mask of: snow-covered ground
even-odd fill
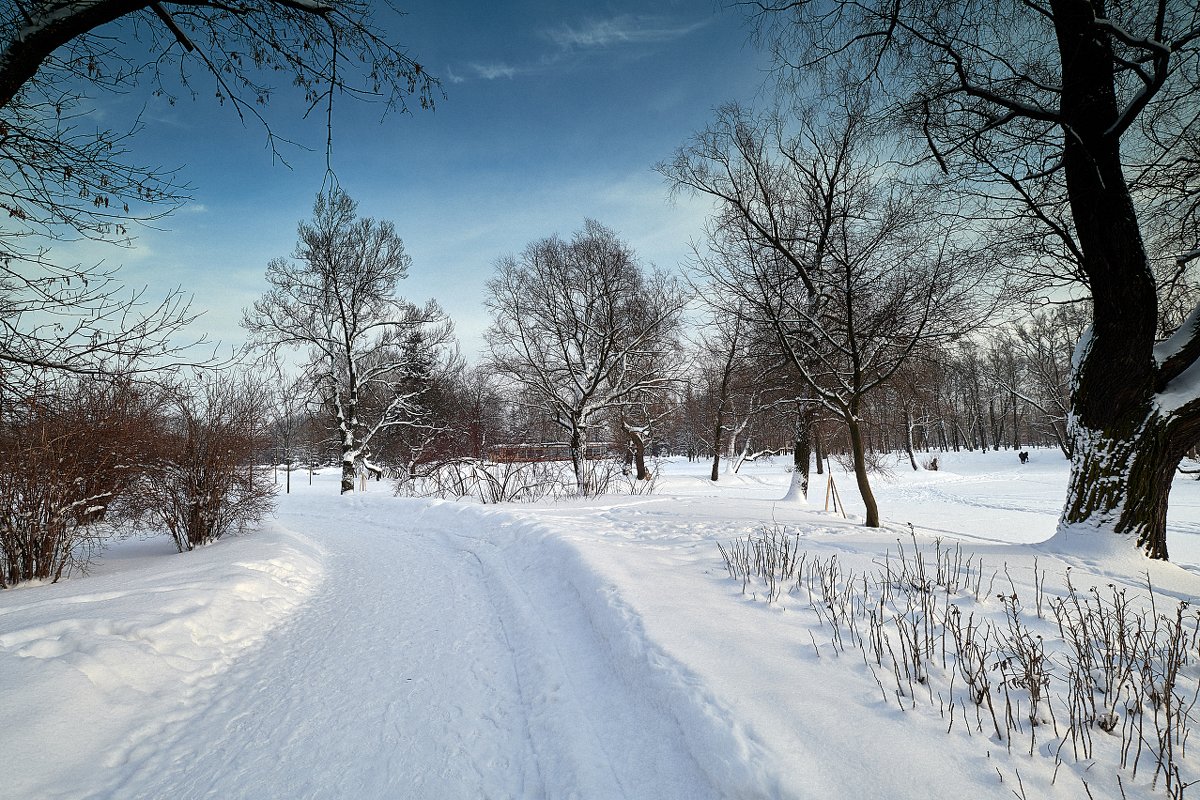
[[[1022,734],[1011,748],[977,726],[974,708],[946,714],[947,674],[931,671],[927,698],[900,697],[890,674],[872,668],[862,651],[835,647],[834,634],[800,590],[767,604],[763,586],[730,579],[716,546],[773,528],[785,529],[811,557],[863,576],[913,547],[908,522],[929,554],[938,535],[985,564],[986,586],[1021,596],[1020,620],[1048,636],[1053,622],[1034,613],[1035,582],[1047,598],[1063,597],[1067,570],[1076,589],[1123,587],[1140,602],[1150,581],[1161,613],[1200,594],[1200,482],[1180,479],[1172,495],[1169,542],[1175,564],[1149,563],[1124,547],[1047,545],[1065,491],[1066,465],[1053,451],[1037,451],[1025,466],[1011,452],[943,455],[938,473],[897,468],[876,486],[887,530],[862,529],[852,479],[834,470],[851,519],[822,510],[825,483],[815,484],[811,506],[782,501],[789,478],[780,465],[752,464],[712,485],[704,463],[665,462],[654,495],[502,507],[397,498],[381,483],[356,496],[337,497],[335,474],[320,476],[311,488],[300,478],[264,530],[179,556],[166,539],[116,543],[87,577],[0,592],[0,798],[352,797],[357,798],[851,798],[1008,797],[1049,798],[1166,796],[1151,760],[1116,783],[1117,737],[1099,733],[1094,758],[1075,760],[1067,743],[1056,771],[1054,751],[1066,738],[1060,717]],[[1005,602],[986,591],[945,596],[979,619],[1005,620]],[[1182,685],[1195,686],[1200,655],[1193,639]],[[1195,756],[1187,756],[1181,776],[1196,779]]]

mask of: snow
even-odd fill
[[[1052,759],[1006,746],[941,715],[936,702],[899,703],[854,649],[839,652],[805,599],[786,594],[775,604],[729,577],[715,545],[781,525],[811,554],[857,573],[872,569],[913,535],[927,548],[935,535],[959,542],[1029,601],[1040,569],[1049,595],[1060,595],[1067,568],[1076,587],[1119,585],[1143,596],[1149,579],[1161,606],[1200,595],[1200,482],[1180,478],[1172,495],[1169,542],[1175,564],[1149,563],[1125,543],[1049,542],[1066,489],[1067,464],[1057,452],[1034,449],[1026,466],[1012,452],[939,454],[940,472],[913,472],[902,461],[876,487],[886,530],[864,530],[852,476],[834,470],[850,519],[821,510],[827,478],[814,475],[809,504],[783,500],[791,481],[783,460],[754,463],[712,485],[706,462],[666,461],[653,495],[498,506],[398,498],[379,482],[352,496],[338,497],[336,469],[282,496],[276,518],[262,530],[177,556],[168,539],[116,542],[88,576],[0,592],[0,762],[6,766],[2,796],[52,798],[118,797],[697,798],[1011,796],[1020,783],[1029,798],[1081,798],[1085,779],[1096,797],[1121,796],[1107,762],[1064,762],[1055,777]],[[1121,779],[1128,798],[1163,796],[1149,785],[1152,768]],[[983,618],[1002,619],[1002,603],[986,596],[961,600]]]
[[[1194,362],[1169,382],[1163,391],[1154,396],[1155,408],[1160,416],[1165,417],[1178,413],[1186,406],[1200,399],[1200,362]]]

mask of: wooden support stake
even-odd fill
[[[840,499],[840,496],[836,487],[836,484],[833,483],[832,476],[830,476],[830,481],[833,491],[835,510],[838,510],[841,514],[843,518],[847,517],[845,510],[844,505]]]

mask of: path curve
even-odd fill
[[[696,735],[681,720],[677,705],[643,686],[646,669],[597,630],[585,596],[549,562],[517,563],[502,544],[529,534],[503,515],[469,514],[393,498],[331,499],[325,507],[281,505],[280,524],[319,541],[327,553],[326,578],[321,589],[253,653],[214,680],[203,705],[144,741],[130,743],[110,781],[93,797],[416,798],[698,798],[763,794],[737,785],[746,753],[732,752],[730,764],[701,763],[688,748]],[[703,722],[721,727],[710,708]]]

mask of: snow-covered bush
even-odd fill
[[[232,530],[242,530],[273,510],[275,486],[265,472],[254,465],[253,456],[263,443],[264,433],[260,422],[261,394],[256,387],[223,375],[205,380],[191,390],[177,390],[160,434],[158,454],[147,468],[138,498],[144,518],[163,524],[181,553],[215,541]]]

